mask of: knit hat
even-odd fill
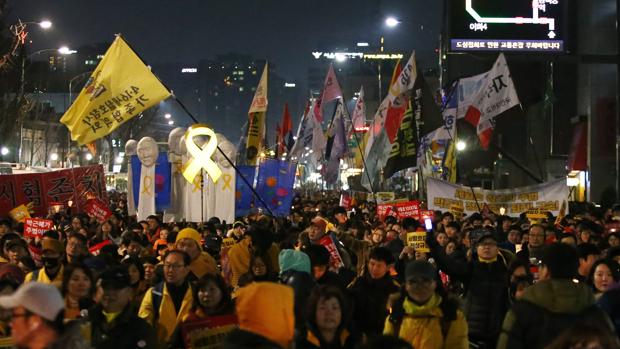
[[[283,273],[289,270],[310,273],[311,271],[311,264],[310,259],[308,255],[302,252],[290,249],[285,249],[280,252],[279,257],[279,262],[280,272]]]
[[[405,279],[408,280],[418,278],[422,278],[428,280],[435,280],[436,270],[434,266],[430,263],[426,261],[420,261],[416,260],[407,264],[405,272]]]
[[[201,242],[202,238],[199,232],[196,230],[192,228],[185,228],[178,232],[175,242],[175,243],[181,240],[182,239],[186,238],[194,240],[199,245],[197,246],[201,246]]]
[[[5,296],[0,296],[0,306],[6,309],[12,309],[20,306],[33,313],[40,316],[49,321],[54,321],[65,305],[65,303],[57,287],[47,284],[36,282],[30,282],[23,285],[11,295]]]
[[[41,244],[42,246],[41,251],[44,252],[49,250],[61,254],[63,253],[65,249],[62,243],[58,240],[51,238],[43,238]]]

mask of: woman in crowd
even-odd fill
[[[69,264],[64,271],[61,290],[65,300],[65,321],[73,320],[79,317],[82,310],[88,310],[93,304],[94,287],[95,281],[92,272],[89,268],[82,264]]]
[[[427,261],[413,261],[407,265],[405,273],[405,284],[401,291],[399,299],[392,304],[390,313],[385,323],[384,334],[397,336],[412,344],[415,349],[438,349],[442,348],[449,349],[458,348],[465,349],[469,348],[468,335],[468,327],[464,315],[458,308],[458,301],[448,297],[442,288],[435,267]]]
[[[308,299],[307,308],[307,330],[299,334],[296,340],[296,349],[311,349],[315,348],[344,349],[355,348],[360,341],[360,338],[352,333],[348,327],[351,315],[350,308],[342,292],[338,287],[327,285],[322,285],[315,288]]]
[[[603,259],[595,262],[592,267],[589,275],[588,282],[591,286],[595,295],[596,299],[599,299],[606,290],[614,283],[618,282],[620,279],[620,266],[615,261],[607,259]]]
[[[143,263],[136,257],[129,256],[124,258],[120,263],[127,268],[130,278],[130,282],[134,293],[132,303],[136,311],[138,310],[144,296],[149,287],[145,279],[145,275]]]
[[[94,246],[107,240],[109,240],[115,243],[119,243],[114,241],[114,239],[118,234],[114,231],[115,229],[112,223],[108,221],[104,221],[101,225],[97,227],[97,231],[94,237],[91,238],[89,242],[89,247]]]
[[[177,328],[171,338],[169,343],[168,348],[185,348],[182,337],[183,326],[184,327],[211,317],[232,315],[235,314],[235,306],[227,286],[223,278],[218,275],[207,274],[202,278],[196,281],[193,288],[194,292],[194,303],[189,313],[182,319],[182,323]]]

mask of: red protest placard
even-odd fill
[[[105,202],[107,199],[104,171],[102,165],[94,165],[96,166],[81,167],[73,169],[74,182],[76,190],[76,194],[77,200],[74,204],[77,212],[84,212],[88,199],[95,197]]]
[[[332,239],[331,235],[326,235],[318,241],[319,243],[325,247],[329,251],[330,255],[330,259],[329,263],[331,271],[337,272],[340,268],[344,266],[344,264],[335,244],[334,240]]]
[[[15,207],[19,205],[16,196],[16,188],[14,178],[14,176],[10,175],[0,175],[0,211],[2,216],[4,216]]]
[[[112,214],[112,213],[104,202],[96,198],[87,200],[84,211],[88,216],[93,217],[99,222],[101,223],[107,220]]]
[[[53,226],[53,221],[44,219],[36,218],[26,218],[24,226],[24,237],[41,237],[45,231],[51,230]]]
[[[48,172],[43,175],[42,187],[47,207],[49,209],[50,203],[54,202],[67,203],[70,201],[76,202],[76,192],[72,169],[63,170]]]
[[[238,320],[236,315],[223,315],[221,316],[210,316],[203,319],[187,322],[182,324],[181,327],[182,336],[187,348],[201,349],[220,348],[223,341],[230,332],[238,326]]]
[[[420,210],[419,213],[419,218],[418,220],[422,223],[424,223],[425,219],[428,218],[432,220],[430,221],[434,221],[434,216],[435,212],[431,210]]]
[[[44,173],[30,173],[26,174],[14,175],[15,180],[17,201],[22,204],[28,203],[32,202],[33,216],[45,216],[48,214],[47,205],[43,193],[42,184]]]
[[[417,219],[420,217],[420,212],[419,208],[420,204],[419,201],[407,201],[409,202],[404,202],[388,204],[381,204],[377,206],[377,215],[383,220],[387,216],[393,216],[399,219],[410,217]]]
[[[99,255],[101,249],[104,247],[113,243],[111,240],[106,240],[102,242],[92,246],[89,248],[89,252],[93,255],[95,256]]]
[[[349,194],[343,193],[345,194],[341,194],[340,202],[340,206],[344,207],[347,211],[351,210],[352,206],[352,198]]]

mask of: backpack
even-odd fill
[[[394,329],[394,334],[398,338],[403,319],[407,317],[410,318],[431,318],[436,317],[431,315],[417,316],[411,315],[406,313],[403,306],[406,295],[401,295],[392,307],[388,318]],[[457,305],[458,304],[444,296],[439,306],[444,317],[439,318],[442,337],[446,339],[452,321],[456,320],[457,310]]]

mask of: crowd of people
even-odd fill
[[[55,227],[35,238],[23,236],[23,224],[6,220],[0,221],[0,309],[0,347],[39,348],[347,348],[408,348],[423,349],[456,348],[620,348],[620,237],[614,228],[620,225],[620,205],[606,210],[594,209],[533,221],[522,215],[516,219],[487,212],[457,218],[451,212],[435,212],[431,228],[412,217],[378,217],[375,203],[359,201],[349,211],[328,197],[318,201],[296,197],[291,214],[284,218],[269,217],[259,209],[233,222],[221,222],[216,216],[203,223],[163,222],[158,214],[142,220],[127,216],[124,194],[114,193],[109,196],[113,215],[103,223],[85,215],[62,212],[50,215]],[[426,235],[424,243],[411,243],[410,235]]]

